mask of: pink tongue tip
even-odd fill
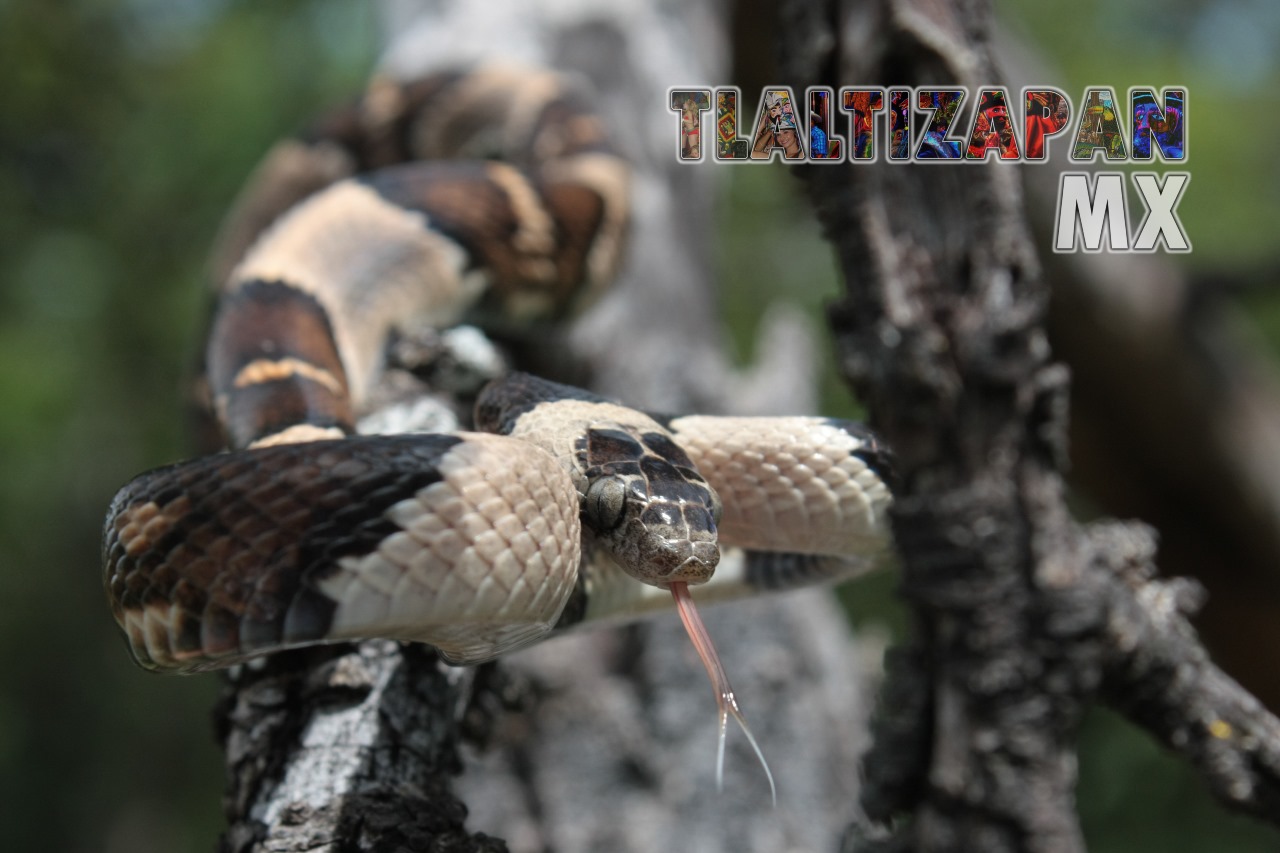
[[[717,790],[723,790],[723,769],[728,715],[732,715],[747,738],[764,770],[770,786],[772,801],[776,808],[776,788],[769,766],[747,724],[711,639],[701,619],[686,582],[673,582],[669,586],[682,622],[710,678],[718,707],[718,740],[716,774]]]

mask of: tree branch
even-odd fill
[[[460,768],[455,702],[462,696],[457,681],[429,649],[384,642],[279,655],[255,670],[246,669],[228,681],[218,716],[228,764],[229,784],[225,806],[232,821],[221,843],[222,850],[443,849],[496,853],[508,849],[500,840],[464,830],[467,809],[452,792],[448,781]]]
[[[872,412],[872,423],[897,451],[903,480],[892,521],[903,564],[903,593],[916,615],[916,637],[895,658],[870,755],[863,803],[870,821],[851,832],[846,849],[900,850],[1080,851],[1083,843],[1074,809],[1074,741],[1083,711],[1095,697],[1110,702],[1196,762],[1225,799],[1275,821],[1277,722],[1210,663],[1183,616],[1194,598],[1185,584],[1153,581],[1154,538],[1143,525],[1078,527],[1066,513],[1059,469],[1066,456],[1067,372],[1052,362],[1043,323],[1050,294],[1031,243],[1016,171],[1000,164],[949,169],[879,163],[802,169],[823,224],[836,244],[848,291],[831,312],[845,375]],[[963,84],[973,89],[999,80],[987,50],[989,4],[973,1],[886,0],[868,4],[790,2],[784,9],[784,71],[796,85],[888,80],[902,84]]]
[[[1219,669],[1209,658],[1186,618],[1205,601],[1202,587],[1187,579],[1156,580],[1151,540],[1146,531],[1120,524],[1095,527],[1092,532],[1095,567],[1092,577],[1107,584],[1099,596],[1109,603],[1102,642],[1106,644],[1100,698],[1196,766],[1215,795],[1227,806],[1280,825],[1280,723],[1257,699]]]

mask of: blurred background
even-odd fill
[[[378,55],[382,35],[371,7],[334,0],[79,0],[0,0],[0,51],[7,74],[0,87],[0,811],[7,850],[208,851],[219,833],[222,770],[209,719],[217,677],[158,678],[132,666],[100,591],[98,544],[102,516],[115,489],[137,472],[187,455],[182,403],[206,304],[202,268],[221,216],[248,172],[270,143],[360,88]],[[1122,3],[1005,1],[997,4],[1007,40],[1054,70],[1049,80],[1077,100],[1086,85],[1185,85],[1188,89],[1190,186],[1179,210],[1195,252],[1172,259],[1196,278],[1230,282],[1226,297],[1270,347],[1280,346],[1280,302],[1274,291],[1280,172],[1267,140],[1278,138],[1280,119],[1264,109],[1279,82],[1280,7],[1266,0],[1130,0]],[[1191,772],[1111,714],[1098,711],[1084,730],[1079,797],[1091,851],[1280,850],[1280,834],[1219,812]],[[726,321],[742,359],[765,304],[785,293],[814,312],[838,289],[832,256],[784,168],[723,168],[718,259]],[[751,100],[771,76],[768,4],[746,0],[730,11],[736,67],[733,80]],[[887,575],[860,583],[843,594],[859,627],[896,631],[902,624]],[[824,385],[828,412],[847,415],[857,410],[830,370]],[[1080,491],[1082,513],[1097,511],[1097,495]],[[655,121],[676,120],[655,95]],[[1263,616],[1280,624],[1280,609],[1268,599]]]

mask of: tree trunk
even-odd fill
[[[872,424],[897,452],[901,478],[892,525],[903,564],[903,591],[916,617],[912,640],[893,653],[862,800],[869,819],[851,832],[847,849],[942,851],[1081,851],[1083,843],[1074,808],[1075,738],[1083,709],[1096,698],[1105,701],[1197,763],[1215,791],[1227,803],[1275,822],[1280,723],[1210,663],[1183,616],[1200,602],[1195,583],[1154,580],[1154,538],[1144,525],[1075,525],[1065,509],[1059,468],[1065,463],[1068,373],[1052,360],[1044,324],[1050,294],[1034,251],[1017,170],[1004,164],[952,168],[879,163],[803,169],[824,227],[836,244],[848,291],[830,312],[844,373],[871,409]],[[979,87],[999,82],[988,51],[989,4],[975,0],[850,3],[792,2],[783,7],[784,77],[796,86],[874,81]]]

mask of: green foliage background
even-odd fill
[[[208,720],[217,679],[148,677],[129,663],[100,591],[98,546],[101,520],[114,489],[138,471],[185,455],[181,394],[205,308],[202,265],[223,211],[265,147],[362,85],[377,50],[376,24],[365,5],[326,0],[255,3],[248,0],[0,0],[0,277],[0,813],[6,850],[198,851],[210,849],[220,826],[221,767]],[[1275,67],[1224,44],[1202,44],[1204,29],[1248,39],[1280,29],[1264,2],[1010,3],[1004,9],[1022,40],[1049,44],[1073,99],[1085,84],[1186,83],[1192,92],[1192,185],[1180,209],[1196,247],[1187,263],[1245,268],[1272,252],[1278,175],[1265,140],[1275,138],[1276,120],[1255,106],[1280,80]],[[1219,813],[1186,770],[1118,722],[1101,714],[1086,730],[1080,796],[1092,850],[1262,851],[1280,848],[1280,835]],[[725,313],[743,350],[762,305],[784,289],[814,309],[837,288],[831,256],[781,169],[744,169],[724,188],[722,259]],[[886,620],[892,577],[858,585],[848,596],[859,623]],[[1262,324],[1280,329],[1276,299],[1255,297],[1251,305]],[[849,406],[832,379],[832,409]]]
[[[98,551],[102,516],[115,489],[138,471],[185,455],[182,396],[205,304],[202,265],[223,211],[268,144],[362,84],[375,50],[373,24],[363,5],[337,2],[228,3],[11,0],[0,4],[0,59],[7,72],[0,88],[0,545],[0,811],[6,850],[194,851],[211,849],[220,827],[221,770],[209,720],[218,679],[148,677],[129,662],[102,595]]]

